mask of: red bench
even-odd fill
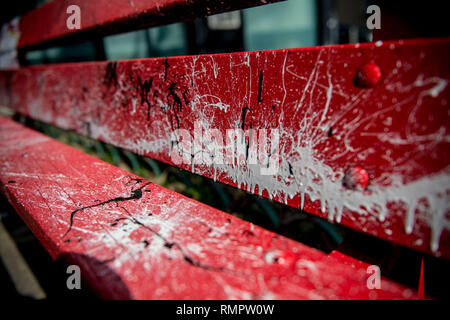
[[[449,64],[450,40],[445,38],[396,41],[255,52],[23,67],[0,71],[0,103],[23,115],[67,129],[274,200],[374,236],[446,259],[450,258],[448,188],[448,138]],[[108,298],[159,299],[365,299],[418,298],[412,290],[383,278],[380,290],[367,288],[367,266],[337,252],[328,255],[248,223],[123,171],[5,118],[0,119],[0,181],[5,195],[53,258],[64,256],[68,263],[79,265],[83,275],[100,296]],[[79,1],[71,1],[90,13],[79,31],[65,28],[67,1],[53,1],[25,15],[20,21],[19,50],[42,47],[129,30],[189,19],[257,4],[264,1],[231,1],[225,6],[219,1],[133,1]],[[184,12],[178,18],[173,12]]]

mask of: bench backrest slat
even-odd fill
[[[378,237],[424,251],[450,257],[450,248],[447,211],[450,207],[445,195],[449,188],[447,162],[449,149],[447,111],[441,104],[450,101],[449,39],[417,40],[243,53],[72,64],[30,67],[0,73],[1,103],[33,118],[57,125],[207,177],[281,202]],[[382,73],[381,78],[373,77],[374,69]],[[229,154],[234,148],[241,154]],[[221,161],[219,151],[225,156]],[[363,181],[367,173],[369,181]]]
[[[278,1],[281,0],[233,0],[229,1],[215,0],[135,0],[131,1],[125,0],[61,0],[50,2],[37,9],[30,12],[20,19],[20,30],[21,36],[17,49],[28,49],[53,45],[81,40],[85,41],[109,35],[145,28],[159,26],[176,22],[181,22],[220,13]],[[80,29],[69,29],[66,22],[76,12],[66,9],[74,5],[78,6],[80,10]]]

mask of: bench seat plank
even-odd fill
[[[100,140],[275,200],[384,239],[443,257],[450,258],[450,222],[448,194],[450,185],[449,162],[450,158],[448,108],[450,93],[449,39],[432,39],[240,53],[27,67],[16,70],[0,71],[0,102],[23,114]],[[361,86],[355,79],[361,67],[372,61],[381,68],[382,76],[380,82],[372,87]],[[364,189],[346,187],[349,169],[362,167],[368,175],[368,186]],[[228,155],[221,163],[212,161],[212,156],[231,151],[240,143],[242,153]],[[274,174],[263,174],[262,169],[267,163],[280,165]],[[228,130],[244,130],[238,140],[227,140]],[[249,155],[256,154],[261,165],[250,165]],[[215,129],[220,138],[208,138],[206,133],[213,134]],[[264,137],[264,131],[268,138],[264,144],[255,139]],[[279,143],[271,138],[278,133]]]
[[[63,259],[68,263],[79,265],[82,273],[96,292],[105,298],[162,299],[345,299],[367,299],[418,298],[413,291],[383,279],[381,290],[369,290],[366,286],[366,268],[346,266],[331,256],[268,231],[142,179],[63,144],[6,118],[0,118],[0,180],[3,192],[52,257]]]

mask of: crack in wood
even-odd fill
[[[126,197],[121,196],[101,202],[96,204],[83,207],[75,210],[71,212],[70,220],[70,224],[68,229],[64,235],[63,237],[65,237],[71,230],[72,229],[74,216],[78,213],[84,211],[84,210],[93,208],[105,205],[111,203],[115,203],[118,205],[119,202],[124,202],[132,200],[136,200],[142,198],[142,189],[151,184],[153,183],[149,182],[140,187],[140,188],[132,190],[130,196]]]

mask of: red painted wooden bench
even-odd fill
[[[450,257],[448,112],[450,67],[448,59],[450,44],[449,38],[438,38],[239,53],[23,67],[0,71],[0,103],[26,116],[58,126],[268,198],[371,235],[445,259]],[[383,278],[380,290],[367,288],[367,265],[337,252],[327,254],[273,233],[135,176],[56,141],[6,118],[0,118],[0,178],[2,191],[53,258],[64,257],[68,263],[79,265],[83,275],[99,295],[106,298],[167,299],[405,299],[418,297],[413,290]],[[173,22],[273,1],[173,1],[121,1],[55,0],[20,18],[18,50],[37,48]],[[87,14],[81,30],[68,30],[65,25],[68,4],[78,4]]]

